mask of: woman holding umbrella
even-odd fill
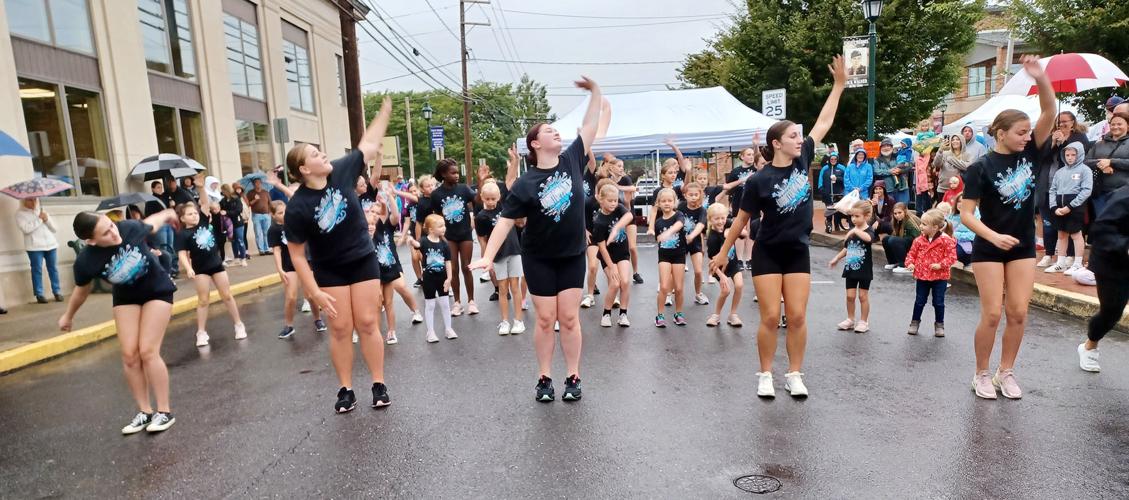
[[[33,289],[38,304],[45,304],[49,302],[44,295],[42,274],[45,263],[55,301],[59,303],[63,301],[56,261],[58,243],[55,235],[56,231],[53,220],[47,212],[39,205],[38,197],[24,198],[16,214],[17,224],[24,236],[25,249],[30,260]]]

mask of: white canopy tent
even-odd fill
[[[978,108],[970,113],[944,126],[943,131],[946,136],[956,134],[966,125],[971,125],[976,133],[983,133],[1000,112],[1007,109],[1017,109],[1028,114],[1033,122],[1039,118],[1041,112],[1038,95],[1028,96],[1005,95],[1001,94],[991,98]],[[1078,115],[1076,107],[1061,100],[1058,104],[1058,111],[1070,111]],[[1080,116],[1080,121],[1084,118]]]
[[[712,149],[745,147],[752,144],[754,132],[764,133],[776,121],[748,108],[721,87],[698,89],[676,90],[607,95],[612,115],[606,135],[596,140],[593,150],[624,155],[641,154],[670,149],[664,143],[665,138],[674,137],[681,151],[692,152]],[[590,98],[586,98],[581,104],[552,124],[560,133],[565,146],[571,144],[582,121]],[[528,153],[524,140],[518,140],[520,153]]]

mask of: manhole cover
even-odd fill
[[[774,477],[765,475],[747,475],[736,478],[733,482],[734,486],[744,491],[757,494],[765,494],[775,492],[782,488],[782,483]]]

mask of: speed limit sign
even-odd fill
[[[786,116],[786,89],[774,89],[772,90],[766,90],[762,92],[762,114],[768,118],[777,119],[784,119]]]

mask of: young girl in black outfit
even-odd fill
[[[460,291],[464,285],[467,298],[467,312],[473,315],[479,312],[474,300],[474,283],[472,274],[468,266],[472,258],[473,246],[473,203],[477,193],[465,184],[459,184],[458,164],[452,159],[448,158],[439,161],[435,170],[435,178],[441,182],[431,194],[431,211],[444,217],[447,229],[446,238],[450,248],[452,262],[459,267],[452,281],[453,295],[452,317],[462,315],[462,307],[460,303]],[[463,278],[460,286],[459,274]]]
[[[424,275],[422,287],[425,300],[425,319],[427,326],[426,342],[435,343],[439,341],[435,333],[433,321],[436,304],[439,304],[448,340],[458,338],[451,325],[451,304],[449,295],[453,278],[454,280],[449,243],[444,239],[446,228],[443,216],[431,213],[422,223],[426,231],[425,236],[414,244],[423,256],[422,266]]]
[[[361,350],[371,373],[374,407],[387,406],[390,400],[384,381],[384,345],[379,330],[378,313],[382,298],[380,283],[380,268],[371,239],[368,235],[366,218],[354,189],[356,180],[380,154],[381,145],[391,112],[391,101],[386,96],[380,111],[352,152],[330,164],[325,154],[310,144],[298,144],[287,154],[287,165],[291,177],[302,181],[287,206],[285,226],[291,260],[308,296],[330,319],[330,354],[340,385],[334,410],[340,413],[351,411],[356,407],[356,398],[351,386],[353,355],[351,335],[354,330],[359,333]],[[310,248],[310,260],[305,259],[307,244]]]
[[[846,72],[841,56],[835,56],[829,68],[834,83],[817,121],[806,138],[801,138],[799,125],[786,120],[775,123],[767,132],[764,156],[770,163],[750,178],[743,187],[743,199],[733,201],[740,209],[722,247],[711,263],[711,273],[723,269],[728,263],[727,253],[751,219],[761,218],[759,229],[755,232],[751,272],[758,299],[760,314],[758,345],[761,370],[758,374],[758,396],[774,397],[772,369],[781,317],[781,300],[783,296],[788,321],[786,345],[789,357],[789,370],[786,374],[786,387],[794,397],[806,397],[808,393],[801,371],[807,335],[806,310],[811,286],[809,243],[813,215],[811,185],[808,175],[816,143],[821,142],[833,123],[839,100],[846,83]]]
[[[695,303],[701,305],[709,304],[708,298],[702,293],[703,277],[703,238],[706,221],[706,208],[704,204],[704,192],[701,184],[695,181],[684,185],[685,200],[679,204],[678,211],[684,216],[686,223],[684,230],[687,242],[687,252],[693,266],[693,273],[695,296]]]
[[[214,283],[221,299],[234,321],[235,338],[241,340],[247,337],[246,329],[240,318],[237,304],[231,292],[229,279],[220,257],[217,243],[209,221],[201,218],[200,212],[193,201],[176,205],[176,210],[182,229],[176,233],[175,248],[178,253],[180,268],[194,283],[197,293],[196,321],[197,319],[196,347],[208,346],[209,340],[206,327],[210,302],[210,286]]]
[[[601,327],[610,327],[612,323],[611,311],[618,302],[619,312],[618,325],[625,327],[630,326],[628,315],[631,266],[626,229],[633,219],[633,215],[619,201],[619,191],[611,180],[599,182],[597,189],[597,197],[600,207],[594,216],[591,237],[598,247],[599,261],[603,266],[607,280],[607,290],[601,322]]]
[[[673,321],[676,325],[685,326],[686,322],[682,309],[683,303],[683,287],[687,249],[686,234],[683,229],[688,225],[682,213],[676,210],[676,196],[673,188],[661,188],[654,199],[659,214],[653,224],[658,250],[659,292],[656,297],[657,311],[655,327],[666,328],[665,314],[665,299],[669,294],[673,295],[675,311]],[[698,223],[695,231],[700,232],[702,223]]]
[[[380,266],[383,304],[387,327],[386,344],[391,345],[398,343],[395,328],[396,322],[393,303],[394,293],[399,295],[412,313],[411,324],[417,324],[423,321],[413,294],[410,293],[402,276],[403,272],[397,251],[396,234],[400,221],[400,213],[396,206],[390,186],[387,185],[387,181],[382,181],[378,190],[374,191],[374,203],[366,213],[371,216],[369,229]]]
[[[724,269],[717,270],[714,274],[719,285],[719,295],[716,302],[715,311],[706,321],[706,326],[715,327],[720,323],[720,318],[728,296],[732,293],[731,313],[727,320],[729,326],[739,327],[744,325],[737,312],[743,290],[743,276],[735,248],[730,248],[726,255],[727,263]],[[732,224],[729,218],[729,208],[722,204],[714,204],[707,210],[708,216],[707,255],[711,259],[718,255]]]
[[[581,396],[579,369],[582,340],[578,317],[580,297],[585,271],[585,246],[583,171],[587,156],[586,151],[594,139],[598,128],[602,98],[599,86],[585,76],[576,85],[592,93],[577,139],[563,152],[559,131],[544,123],[535,124],[526,135],[530,168],[514,182],[510,193],[503,202],[503,210],[482,257],[471,265],[471,269],[489,269],[497,252],[514,224],[514,219],[528,218],[522,237],[522,262],[537,315],[534,343],[539,365],[539,378],[536,388],[536,400],[553,401],[554,391],[550,377],[555,338],[553,331],[554,322],[559,321],[561,341],[568,373],[562,400],[578,400]]]
[[[128,435],[142,431],[157,432],[165,430],[175,423],[170,407],[168,370],[159,352],[171,314],[175,286],[146,241],[148,236],[175,220],[175,212],[170,208],[151,215],[142,221],[123,221],[115,224],[107,216],[92,212],[80,212],[73,221],[74,234],[87,244],[74,263],[75,288],[64,313],[57,322],[61,331],[71,331],[75,314],[91,293],[94,279],[101,278],[112,285],[113,313],[127,383],[140,411],[121,432]],[[150,400],[150,388],[156,400],[156,414]]]
[[[1037,166],[1048,159],[1045,147],[1053,131],[1057,101],[1053,87],[1035,56],[1026,56],[1023,60],[1024,69],[1038,84],[1041,114],[1033,129],[1029,117],[1019,110],[1003,110],[988,129],[996,141],[994,149],[971,165],[963,174],[965,187],[960,220],[977,235],[973,243],[972,262],[982,309],[975,336],[976,369],[972,387],[978,397],[995,400],[997,387],[1006,398],[1019,399],[1022,395],[1013,371],[1024,332],[1029,302],[1033,289],[1035,267],[1035,179]],[[989,363],[1001,317],[1001,309],[1006,313],[1000,363],[994,376],[988,372]],[[980,210],[980,218],[975,217],[977,206]]]

